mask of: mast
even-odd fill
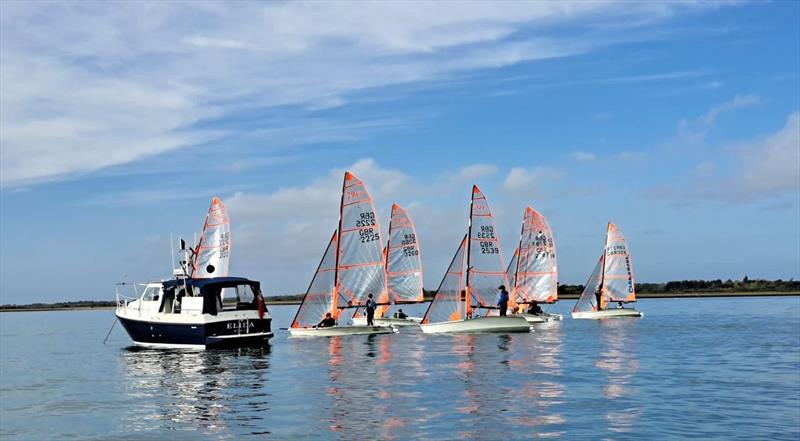
[[[337,237],[336,244],[336,260],[334,276],[334,287],[332,293],[331,311],[332,315],[335,319],[338,319],[339,312],[338,305],[339,271],[340,252],[342,228],[342,211],[344,203],[345,187],[347,181],[350,176],[350,172],[346,171],[344,176],[340,201],[338,225],[336,233]]]
[[[465,290],[465,318],[468,318],[471,314],[470,269],[471,271],[471,252],[472,230],[472,221],[474,201],[474,194],[479,192],[477,185],[473,185],[473,189],[470,201],[470,212],[468,221],[467,244],[466,242],[467,252],[466,277]]]
[[[514,290],[518,290],[518,276],[520,264],[522,257],[522,247],[523,237],[525,229],[525,215],[527,211],[530,207],[528,207],[525,214],[524,213],[521,229],[519,244],[516,252],[517,256],[516,266],[514,276]],[[523,304],[526,300],[528,299],[523,299]]]
[[[609,232],[611,224],[612,223],[608,222],[606,235],[604,243],[603,251],[601,259],[602,259],[602,264],[600,276],[600,297],[598,305],[598,310],[604,310],[606,305],[605,292],[605,268],[606,256],[608,244]]]

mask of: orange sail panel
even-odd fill
[[[581,295],[572,312],[582,312],[597,311],[599,309],[597,302],[597,296],[601,281],[603,262],[603,256],[601,255],[592,273],[589,278]]]
[[[195,249],[192,261],[192,271],[191,277],[198,278],[223,277],[228,276],[231,246],[230,221],[225,207],[219,198],[214,197],[208,212],[200,240]]]
[[[325,251],[291,326],[293,328],[314,326],[322,320],[327,312],[331,312],[335,318],[337,309],[333,305],[334,290],[335,284],[336,250],[337,235],[335,231]]]
[[[519,254],[519,262],[516,277],[516,295],[527,302],[536,302],[551,303],[557,301],[557,294],[558,278],[555,245],[551,230],[544,216],[529,207],[525,211],[521,236]]]
[[[341,202],[338,253],[336,277],[337,295],[349,300],[356,304],[364,304],[370,292],[376,300],[386,296],[385,262],[382,247],[382,235],[373,200],[367,190],[365,184],[352,173],[346,171],[343,186],[343,192]]]
[[[631,258],[626,245],[625,239],[622,233],[612,222],[608,224],[605,251],[605,263],[603,271],[603,280],[602,285],[604,295],[607,301],[616,302],[633,302],[636,300],[634,283],[633,270]]]
[[[464,270],[464,257],[466,248],[467,236],[465,235],[460,244],[422,320],[422,324],[460,320],[465,318],[465,303],[462,299],[464,288],[463,284]]]
[[[470,232],[468,240],[468,257],[467,261],[468,273],[468,290],[471,296],[481,305],[494,305],[499,285],[509,286],[506,274],[506,267],[502,256],[499,237],[487,199],[477,186],[473,186],[473,190],[470,214]],[[515,302],[512,296],[508,306],[513,309]]]
[[[392,207],[387,255],[387,283],[390,302],[423,302],[423,278],[420,251],[414,224],[407,211],[395,203]]]

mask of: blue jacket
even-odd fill
[[[498,298],[497,305],[497,306],[501,306],[503,304],[507,304],[509,299],[508,292],[505,290],[501,290]]]
[[[372,299],[367,299],[366,304],[367,305],[365,305],[367,309],[376,309],[376,304],[374,300]]]

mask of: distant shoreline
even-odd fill
[[[767,297],[800,296],[800,291],[795,291],[791,292],[704,292],[660,293],[645,293],[637,294],[637,299],[672,298],[708,298],[731,297]],[[22,306],[12,308],[0,306],[0,312],[26,312],[49,311],[74,311],[97,310],[115,310],[115,305],[79,306],[50,306],[46,305],[38,306],[20,305]],[[266,306],[285,305],[299,305],[302,300],[270,300],[266,299]],[[559,295],[559,300],[574,300],[581,297],[577,294],[568,293]]]

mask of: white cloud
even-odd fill
[[[597,159],[597,155],[592,153],[580,151],[577,151],[572,153],[572,157],[577,161],[582,162],[589,162],[593,161]]]
[[[721,114],[743,108],[754,106],[761,103],[761,98],[757,95],[750,94],[742,96],[738,95],[732,99],[719,105],[712,107],[707,114],[702,117],[702,121],[707,125],[712,125]]]
[[[558,170],[546,167],[539,166],[532,169],[517,167],[512,168],[504,180],[503,187],[508,190],[516,193],[523,194],[541,196],[543,188],[547,186],[548,181],[560,180],[564,174]]]
[[[786,123],[782,129],[762,139],[751,143],[740,151],[738,158],[739,163],[735,174],[727,185],[731,192],[732,197],[750,200],[759,198],[789,194],[800,195],[800,112],[796,112],[788,116]]]
[[[381,2],[377,3],[305,2],[236,3],[235,7],[215,2],[98,3],[88,6],[82,2],[5,2],[0,20],[0,99],[2,156],[0,183],[4,188],[72,177],[111,166],[129,163],[199,143],[206,143],[226,133],[202,131],[202,122],[255,109],[294,105],[313,111],[346,105],[354,93],[385,86],[433,81],[476,70],[496,68],[527,61],[578,54],[619,41],[613,35],[615,29],[629,22],[646,23],[668,19],[678,12],[707,6],[675,3],[511,2],[500,7],[491,2]],[[581,37],[565,36],[559,28],[589,21],[599,26],[588,28]],[[653,80],[652,76],[609,80],[615,82]],[[667,75],[671,78],[697,74],[683,72]]]
[[[699,200],[720,201],[734,203],[746,203],[789,196],[796,197],[800,194],[800,111],[789,115],[783,128],[771,134],[727,150],[733,152],[734,165],[723,169],[711,162],[703,162],[695,167],[687,185],[681,186],[670,185],[651,189],[649,195],[665,199],[673,199],[684,205]]]
[[[464,178],[471,179],[477,179],[493,175],[497,172],[497,168],[495,165],[487,164],[476,164],[467,166],[460,169],[459,176]]]

